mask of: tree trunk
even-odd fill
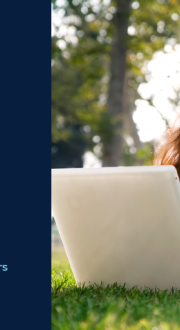
[[[114,29],[114,33],[112,45],[110,73],[109,91],[108,98],[108,110],[113,120],[113,127],[114,133],[113,137],[109,143],[104,147],[103,160],[103,166],[117,166],[122,164],[121,153],[122,139],[121,135],[123,124],[123,95],[124,83],[126,68],[126,56],[127,44],[126,46],[127,36],[128,21],[130,10],[130,0],[116,0],[117,7],[116,5],[117,10],[115,14],[113,19]]]
[[[134,145],[136,148],[137,149],[142,148],[142,142],[141,142],[138,134],[136,125],[132,118],[134,107],[134,102],[135,100],[138,96],[135,90],[134,93],[130,95],[128,93],[128,80],[130,77],[130,73],[126,73],[124,85],[123,104],[123,121],[124,125],[127,130],[128,134],[132,137],[134,141]]]

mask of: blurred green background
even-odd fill
[[[143,0],[139,1],[121,0],[52,0],[52,58],[51,62],[52,72],[52,168],[83,167],[118,166],[150,165],[156,149],[166,139],[166,129],[174,120],[180,112],[180,0]],[[62,247],[55,225],[52,221],[52,243],[54,247]]]

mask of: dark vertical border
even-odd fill
[[[50,1],[18,2],[10,1],[1,3],[1,36],[0,59],[1,71],[0,78],[1,82],[0,93],[0,185],[1,194],[0,201],[0,264],[8,264],[8,271],[2,271],[0,266],[0,293],[1,320],[0,325],[2,329],[44,329],[50,329],[50,297],[51,237],[51,155],[50,151],[51,137],[50,129],[51,115],[51,68],[50,64],[51,14],[51,5]]]

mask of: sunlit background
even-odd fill
[[[180,111],[180,102],[177,102],[177,97],[179,100],[180,82],[180,46],[178,38],[175,35],[169,38],[166,34],[164,47],[160,46],[158,51],[153,52],[152,59],[143,61],[143,65],[140,70],[144,75],[144,80],[137,88],[140,98],[135,99],[133,113],[133,121],[135,122],[140,140],[144,143],[150,141],[163,141],[165,134],[167,121],[171,125]],[[71,5],[65,0],[57,0],[52,6],[52,39],[54,38],[59,49],[63,56],[68,59],[71,55],[69,51],[69,44],[73,49],[77,48],[78,42],[84,35],[84,31],[78,30],[76,25],[79,17],[72,13],[67,15],[66,8]],[[73,0],[74,7],[81,6],[81,12],[88,23],[96,22],[96,14],[100,11],[101,5],[109,9],[106,14],[106,20],[111,22],[115,8],[109,0],[102,1],[98,0],[83,1]],[[102,137],[95,136],[94,141],[97,142],[97,153],[92,150],[86,150],[83,156],[83,167],[94,167],[101,166],[102,162],[98,157],[98,143]],[[142,35],[146,33],[144,25],[138,26],[135,22],[134,15],[131,15],[128,30],[129,36],[136,36],[138,32]],[[155,42],[164,31],[166,27],[166,21],[157,21],[157,36],[152,31],[151,39]],[[171,24],[179,22],[179,6],[177,1],[170,1],[174,6],[174,10],[170,16],[171,20]],[[100,44],[106,36],[106,43],[111,44],[112,38],[107,36],[106,29],[101,28],[98,37]],[[140,50],[135,54],[131,54],[132,62],[143,59],[144,55]],[[169,5],[167,1],[160,0],[158,1],[151,1],[154,6],[159,6],[156,10],[164,4]],[[135,1],[131,4],[133,11],[138,11],[141,5],[139,1]],[[100,92],[100,102],[104,103],[107,97]],[[52,67],[59,60],[52,58]],[[127,136],[127,143],[131,144],[131,137]],[[93,13],[88,13],[90,5],[92,8]],[[151,98],[151,104],[147,101]],[[88,133],[88,125],[85,125]],[[139,83],[142,77],[140,76]]]
[[[111,73],[110,64],[114,37],[113,33],[114,25],[113,20],[117,11],[116,1],[104,0],[57,0],[52,2],[52,134],[52,168],[75,167],[103,167],[104,155],[104,150],[110,139],[110,120],[108,116],[108,99]],[[145,1],[130,1],[130,13],[127,19],[127,30],[126,71],[124,81],[124,102],[128,104],[128,125],[123,117],[124,129],[121,133],[122,147],[120,158],[120,165],[127,166],[151,164],[152,157],[156,146],[162,144],[166,139],[167,126],[171,126],[180,113],[180,5],[178,0],[149,0]]]

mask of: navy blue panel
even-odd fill
[[[1,2],[1,18],[0,22],[1,30],[0,65],[0,189],[0,266],[1,318],[1,329],[16,329],[21,330],[44,329],[50,329],[50,301],[51,233],[51,63],[51,5],[50,1],[20,2],[12,1]]]

